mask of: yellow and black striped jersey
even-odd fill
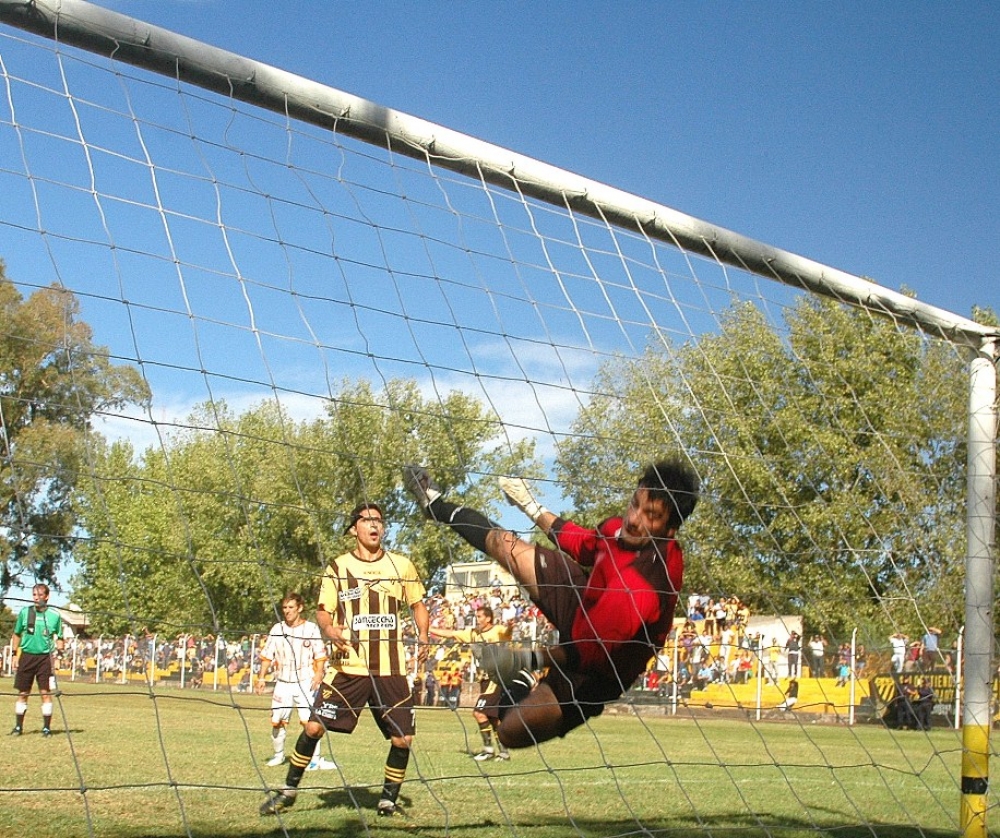
[[[333,560],[324,571],[318,606],[332,615],[334,623],[346,626],[349,631],[350,647],[345,651],[334,648],[330,659],[329,680],[339,671],[346,674],[387,676],[406,674],[406,661],[403,642],[402,620],[408,608],[424,598],[425,588],[411,560],[402,554],[385,551],[377,560],[365,561],[350,553],[344,554]]]

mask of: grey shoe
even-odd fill
[[[286,810],[294,805],[298,791],[291,789],[285,789],[271,794],[265,802],[261,805],[259,810],[261,815],[274,815]]]
[[[376,811],[378,817],[391,817],[401,812],[399,806],[393,801],[386,799],[382,799],[378,802]]]
[[[436,499],[440,498],[442,494],[439,488],[425,467],[410,464],[403,467],[403,480],[405,488],[414,496],[421,508],[426,510]]]

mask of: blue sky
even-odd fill
[[[267,3],[256,0],[105,0],[106,7],[491,142],[896,289],[911,288],[921,300],[966,316],[976,303],[1000,310],[1000,287],[994,265],[1000,233],[1000,12],[990,4],[929,4],[457,3]],[[560,425],[573,412],[602,352],[641,350],[650,321],[614,258],[586,266],[573,254],[548,254],[577,286],[566,290],[546,276],[505,276],[491,263],[458,263],[454,252],[423,252],[428,239],[478,235],[471,223],[453,231],[446,212],[418,219],[427,236],[378,240],[354,222],[366,213],[385,212],[382,230],[410,223],[414,205],[379,205],[355,189],[343,211],[337,184],[315,183],[307,195],[279,164],[289,141],[279,120],[229,127],[230,112],[177,104],[170,89],[91,78],[84,61],[51,66],[8,46],[8,73],[34,75],[51,93],[17,82],[11,96],[16,120],[36,131],[0,131],[0,155],[13,174],[2,182],[10,227],[0,227],[0,251],[14,280],[44,283],[56,276],[83,295],[83,315],[116,356],[146,362],[157,402],[154,419],[182,416],[190,405],[223,395],[239,408],[276,390],[322,396],[345,373],[384,377],[437,374],[426,388],[468,388],[476,373],[481,394],[507,406],[541,401],[548,415],[504,416],[530,432]],[[358,216],[335,229],[337,255],[381,267],[337,277],[323,261],[267,249],[269,239],[309,235],[308,248],[329,248],[325,217],[297,213],[261,197],[272,194]],[[683,338],[701,328],[694,308],[716,315],[730,279],[705,280],[698,294],[719,293],[717,300],[681,300],[656,325]],[[441,186],[403,170],[374,171],[358,155],[344,171],[362,182],[409,190],[431,207]],[[255,132],[277,163],[262,164],[216,150]],[[298,161],[333,172],[339,163],[314,138],[293,138]],[[524,377],[523,362],[534,365],[535,399],[515,397],[497,382],[509,374]],[[214,228],[217,181],[233,185],[224,197],[226,222],[248,234],[224,240]],[[560,350],[534,342],[538,328],[529,296],[546,308],[544,328]],[[492,212],[473,191],[450,187],[449,201],[468,201],[470,213]],[[390,275],[400,268],[458,280],[449,285]],[[216,147],[186,143],[189,115]],[[72,112],[59,95],[63,72],[81,104]],[[279,276],[292,273],[302,296],[293,304]],[[591,268],[609,281],[600,289],[582,290]],[[543,264],[535,242],[524,240],[525,262]],[[170,241],[164,241],[160,203],[172,211]],[[570,240],[563,219],[534,218]],[[144,161],[147,153],[159,165],[155,194]],[[141,147],[128,115],[133,108],[145,126]],[[520,208],[510,200],[495,211],[514,219]],[[487,343],[479,325],[511,337]],[[79,130],[93,147],[86,157],[74,141]],[[464,243],[487,250],[488,230]],[[95,211],[91,182],[109,198]],[[380,353],[378,368],[364,369],[364,354]],[[391,334],[394,340],[374,348],[376,334]],[[304,357],[315,344],[337,350]],[[567,293],[580,295],[570,308],[561,305]],[[481,293],[487,282],[506,299]],[[133,259],[129,247],[156,258]],[[233,386],[241,376],[259,384]]]
[[[1000,309],[1000,282],[996,275],[1000,219],[1000,7],[987,3],[625,3],[263,2],[259,0],[103,0],[106,7],[491,142],[898,290],[908,286],[924,302],[968,316],[974,304]],[[531,294],[547,309],[545,327],[558,337],[550,347],[533,340],[539,330],[524,299],[485,297],[474,280],[443,289],[414,279],[402,286],[378,271],[340,278],[296,309],[266,276],[262,237],[209,243],[186,220],[173,219],[172,240],[187,260],[180,285],[169,259],[132,261],[126,250],[83,248],[83,239],[101,240],[106,219],[120,248],[134,240],[160,256],[160,219],[139,209],[150,200],[141,167],[97,153],[87,164],[71,145],[37,133],[28,152],[33,172],[76,185],[49,196],[37,223],[13,132],[0,130],[0,188],[8,224],[0,223],[0,254],[14,280],[47,283],[50,261],[83,292],[83,317],[95,326],[95,339],[123,358],[142,358],[155,390],[154,420],[171,421],[210,397],[225,397],[237,410],[277,392],[296,415],[310,415],[342,375],[418,376],[426,392],[469,389],[500,409],[512,435],[532,435],[545,455],[585,396],[602,353],[640,349],[648,327],[638,299],[614,285],[615,263],[596,266],[613,279],[594,300],[578,285],[580,311],[562,307],[559,290],[540,277]],[[166,203],[183,190],[186,210],[210,220],[214,197],[203,182],[170,176],[169,167],[191,148],[149,146],[161,169],[158,186]],[[31,124],[33,106],[71,139],[75,129],[64,105],[17,85],[17,117]],[[264,236],[274,205],[243,194],[226,204],[232,220]],[[125,154],[140,158],[127,124],[94,130],[110,113],[92,109],[81,117],[93,142],[121,133]],[[49,241],[59,260],[39,246],[33,223],[52,231],[63,225],[81,242]],[[694,301],[681,300],[659,326],[682,335]],[[508,339],[486,340],[476,318],[491,306]],[[136,202],[106,201],[98,217],[85,185],[93,172],[105,193]],[[149,444],[151,425],[119,421],[110,430]],[[337,245],[366,255],[365,233],[338,233]],[[150,121],[159,118],[155,95],[140,103],[138,84],[129,92]],[[76,66],[70,70],[79,95],[101,99]],[[236,162],[219,158],[214,172],[237,181]],[[374,364],[364,356],[380,333],[390,334]],[[391,259],[410,254],[414,242],[397,241]],[[314,219],[299,217],[274,222],[298,230]],[[200,127],[212,136],[219,116],[205,113]],[[300,253],[294,265],[298,282],[309,267]],[[228,283],[235,262],[248,282]],[[57,89],[55,69],[36,69]],[[272,172],[262,167],[252,175],[267,185]],[[503,290],[511,278],[494,274],[489,280]],[[726,288],[709,278],[702,295]],[[117,293],[133,302],[127,320]],[[623,317],[611,325],[602,304]]]
[[[104,5],[206,42],[252,57],[649,198],[705,220],[898,289],[908,285],[921,300],[967,316],[975,303],[1000,309],[997,261],[1000,227],[1000,8],[994,3],[795,3],[395,2],[347,3],[322,0],[278,4],[259,0],[132,0]]]

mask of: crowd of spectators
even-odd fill
[[[635,686],[641,690],[668,694],[675,682],[684,694],[714,683],[743,684],[755,679],[759,668],[763,677],[777,685],[779,678],[834,677],[840,686],[866,673],[870,657],[863,644],[853,650],[847,642],[834,647],[818,634],[803,639],[794,631],[782,641],[749,631],[751,607],[737,596],[712,597],[694,593],[687,598],[684,623],[671,634],[666,647]],[[188,634],[166,637],[146,633],[135,636],[74,639],[57,652],[57,672],[107,681],[145,679],[174,680],[196,689],[206,683],[248,691],[259,669],[259,651],[267,636],[263,632],[232,639]],[[490,606],[497,622],[509,625],[515,643],[543,646],[557,641],[552,626],[529,600],[522,598],[518,589],[498,586],[488,591],[472,592],[460,597],[433,595],[426,600],[433,627],[459,630],[474,626],[477,607]],[[410,627],[408,649],[411,653],[411,671],[415,697],[420,704],[459,707],[463,685],[473,684],[478,674],[469,650],[448,640],[436,644],[423,671],[417,672],[415,635]],[[952,653],[940,646],[941,630],[931,626],[917,642],[898,632],[889,637],[884,656],[875,653],[876,664],[885,656],[893,673],[924,673],[937,670],[951,671]]]
[[[810,678],[835,678],[837,686],[845,686],[852,680],[864,677],[874,662],[877,671],[887,671],[888,651],[892,651],[892,671],[902,673],[928,673],[932,671],[952,671],[953,653],[940,646],[941,629],[930,627],[920,641],[912,641],[901,633],[894,634],[884,652],[871,655],[862,643],[853,648],[850,643],[831,644],[819,633],[805,639],[793,630],[785,638],[769,637],[750,630],[751,607],[737,596],[715,598],[695,593],[688,596],[685,622],[669,639],[666,647],[637,686],[641,690],[669,694],[677,686],[682,694],[704,689],[712,683],[744,684],[754,680],[759,672],[764,679],[777,685],[780,679],[797,678],[807,673]]]
[[[510,626],[512,642],[528,645],[544,646],[556,641],[553,627],[530,601],[521,597],[518,589],[497,586],[489,592],[474,592],[461,597],[432,596],[427,601],[432,628],[459,630],[474,627],[476,610],[484,605],[491,607],[495,622]],[[416,703],[426,706],[446,706],[456,710],[460,705],[463,685],[473,683],[478,675],[473,658],[468,650],[449,640],[440,642],[430,653],[424,673],[415,673],[413,684]]]
[[[112,682],[134,680],[174,681],[192,689],[207,685],[231,686],[240,691],[249,691],[260,667],[259,653],[268,635],[262,631],[231,639],[209,635],[181,634],[171,637],[149,633],[121,637],[73,638],[57,653],[56,668],[60,674]],[[514,642],[543,645],[554,642],[552,627],[535,606],[520,596],[518,590],[498,587],[487,593],[471,593],[463,597],[431,596],[427,601],[433,626],[460,630],[474,625],[476,609],[485,604],[492,608],[497,620],[509,624]],[[425,672],[416,672],[416,637],[411,626],[406,626],[415,693],[423,695],[421,703],[459,706],[462,685],[472,683],[476,677],[475,665],[468,650],[449,641],[442,641],[432,649]]]
[[[236,641],[210,635],[181,634],[171,638],[144,632],[143,634],[118,637],[74,637],[56,652],[56,669],[59,674],[105,681],[147,680],[152,673],[155,680],[177,679],[187,686],[198,687],[207,679],[224,684],[236,680],[243,689],[248,688],[250,670],[259,668],[259,649],[267,634],[257,636],[243,635]]]

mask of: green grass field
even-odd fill
[[[159,689],[154,696],[135,688],[68,684],[57,706],[53,738],[41,737],[38,695],[32,697],[24,736],[4,738],[0,750],[0,836],[159,838],[167,836],[311,836],[410,835],[467,838],[610,838],[614,836],[835,836],[839,838],[920,836],[934,838],[959,834],[960,735],[952,730],[890,732],[874,724],[855,727],[794,722],[754,724],[735,720],[606,715],[565,739],[515,754],[511,763],[477,763],[468,756],[480,743],[469,709],[418,711],[418,734],[401,798],[406,815],[388,820],[373,817],[387,748],[367,715],[353,735],[326,738],[341,770],[306,773],[296,806],[278,818],[258,815],[265,788],[282,784],[286,769],[263,766],[271,751],[266,696]],[[11,681],[3,681],[3,711],[13,720]]]

